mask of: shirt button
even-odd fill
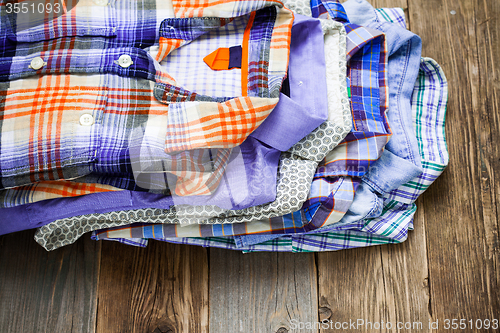
[[[108,0],[94,0],[94,3],[99,6],[107,6],[108,4]]]
[[[30,68],[37,70],[41,68],[46,64],[41,57],[37,57],[33,58],[30,64]]]
[[[94,124],[94,117],[90,114],[82,114],[80,118],[80,124],[83,126],[90,126]]]
[[[126,68],[130,67],[133,63],[133,62],[130,56],[128,55],[121,55],[118,60],[118,63],[121,67]]]

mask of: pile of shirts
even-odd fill
[[[412,226],[416,200],[442,172],[449,161],[444,132],[448,84],[440,67],[433,59],[421,57],[421,38],[407,30],[402,9],[375,9],[365,0],[334,1],[304,0],[271,1],[161,0],[80,0],[62,15],[29,26],[17,27],[21,14],[8,13],[2,4],[0,40],[0,106],[1,124],[0,159],[0,235],[36,227],[35,241],[50,251],[72,243],[88,232],[94,240],[110,240],[145,247],[149,239],[246,251],[326,251],[405,241]]]

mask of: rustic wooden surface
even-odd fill
[[[78,243],[49,253],[33,241],[33,230],[0,237],[0,332],[54,332],[85,333],[94,331],[96,322],[97,294],[100,260],[99,244],[89,239],[81,239]]]
[[[410,29],[423,38],[423,55],[434,58],[443,68],[449,82],[449,96],[446,133],[450,155],[450,164],[444,173],[418,201],[415,230],[403,244],[317,254],[242,253],[152,242],[147,249],[137,249],[113,243],[96,244],[85,238],[71,246],[48,253],[32,241],[33,231],[28,231],[0,237],[0,332],[208,332],[212,333],[241,332],[333,332],[337,330],[292,329],[290,321],[315,322],[326,319],[341,322],[360,319],[375,322],[423,322],[423,329],[341,330],[347,332],[444,332],[444,319],[500,319],[499,205],[500,187],[500,0],[371,0],[372,5],[384,7],[398,6],[405,9]],[[439,330],[428,330],[428,321],[439,322]],[[495,332],[490,330],[465,329],[457,332]]]
[[[99,301],[98,307],[97,332],[101,333],[116,332],[152,332],[156,333],[179,332],[207,332],[208,318],[208,263],[207,252],[204,248],[171,245],[154,242],[146,248],[125,247],[118,243],[110,242],[102,245],[101,272],[100,276],[98,297]]]
[[[218,249],[210,249],[210,304],[219,304],[210,308],[210,332],[287,332],[290,327],[290,321],[294,319],[300,322],[318,320],[317,285],[317,275],[314,254],[272,253],[257,253],[245,254]]]

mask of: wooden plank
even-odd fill
[[[208,332],[208,259],[206,249],[201,247],[177,245],[155,241],[151,241],[147,248],[138,248],[108,241],[103,243],[101,270],[99,285],[99,298],[97,328],[97,332],[152,332],[157,333],[190,332]]]
[[[97,288],[100,246],[88,238],[81,239],[74,244],[51,252],[45,250],[33,240],[34,231],[26,231],[0,237],[0,332],[67,332],[82,333],[95,332],[95,320],[97,300]]]
[[[447,317],[470,320],[500,317],[499,235],[500,159],[499,145],[500,137],[499,115],[500,79],[500,2],[487,0],[446,0],[423,4],[420,0],[409,0],[412,28],[423,38],[423,54],[434,58],[441,64],[449,82],[449,99],[447,117],[447,138],[450,154],[450,166],[424,197],[426,230],[429,261],[431,303],[432,317],[443,322]],[[469,333],[477,330],[468,328]]]
[[[384,269],[384,287],[388,313],[388,320],[396,325],[405,325],[404,332],[415,332],[426,331],[432,318],[430,310],[429,281],[424,219],[425,209],[420,201],[417,201],[417,211],[414,221],[414,230],[410,232],[407,241],[402,244],[393,246],[386,246],[381,248],[382,261]],[[394,327],[390,332],[396,332],[401,331]],[[407,329],[406,325],[410,325],[411,329]]]
[[[359,319],[372,322],[379,322],[388,320],[384,282],[384,269],[381,258],[381,247],[364,248],[334,252],[318,253],[318,273],[320,321],[331,321],[335,324],[329,324],[329,329],[322,329],[321,332],[334,332],[342,328],[343,323],[350,323],[355,322]],[[342,332],[365,332],[360,327],[358,331],[357,326],[349,328],[346,324]]]
[[[319,332],[314,329],[293,330],[294,326],[309,322],[314,324],[318,320],[317,275],[314,254],[274,253],[258,253],[242,254],[242,252],[217,249],[210,249],[210,333],[242,332],[269,333],[304,332]]]
[[[408,240],[403,244],[381,246],[318,254],[320,320],[332,321],[328,328],[320,332],[336,332],[335,325],[342,325],[346,322],[350,324],[344,332],[371,332],[376,329],[385,332],[398,332],[397,325],[411,325],[412,329],[406,329],[405,332],[417,332],[428,327],[428,323],[431,318],[428,307],[429,302],[425,245],[425,237],[420,217],[416,217],[415,222],[415,229],[410,235]],[[393,328],[380,330],[382,323],[386,323],[384,327]],[[358,327],[358,319],[363,320]],[[351,322],[357,324],[351,327]]]

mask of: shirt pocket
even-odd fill
[[[74,179],[90,173],[97,158],[102,139],[102,119],[107,97],[107,75],[85,73],[79,74],[73,73],[68,61],[53,61],[53,57],[64,54],[63,49],[72,47],[74,37],[93,38],[116,36],[116,18],[113,0],[80,0],[75,6],[62,15],[41,24],[35,24],[26,29],[18,29],[10,24],[10,31],[3,30],[4,36],[13,41],[15,56],[9,56],[8,43],[3,49],[3,56],[0,60],[0,73],[6,73],[0,83],[0,130],[0,188],[10,188],[47,180]],[[55,75],[40,72],[50,64]],[[42,52],[47,49],[57,51]]]
[[[0,83],[0,90],[4,92],[0,99],[0,188],[11,188],[46,180],[73,179],[90,173],[93,169],[93,162],[97,159],[101,144],[103,111],[106,106],[107,93],[105,75],[47,75]]]

